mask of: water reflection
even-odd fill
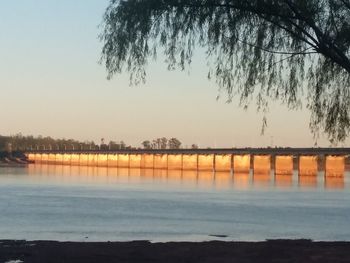
[[[299,187],[306,188],[316,188],[318,183],[317,173],[316,175],[300,175],[299,173]]]
[[[249,188],[251,186],[250,175],[249,173],[235,173],[233,177],[233,184],[235,187],[236,188],[244,190]]]
[[[145,179],[153,180],[155,170],[153,169],[141,169],[140,172],[140,176],[144,178]]]
[[[337,173],[337,177],[326,172],[319,172],[315,175],[311,173],[307,175],[299,173],[296,169],[290,173],[276,173],[272,170],[264,173],[246,172],[236,173],[229,171],[215,172],[211,171],[193,170],[147,169],[139,168],[124,168],[79,166],[63,165],[34,164],[27,167],[31,179],[40,183],[41,180],[46,181],[71,184],[83,182],[94,184],[118,184],[122,183],[149,184],[155,183],[159,185],[165,184],[172,186],[190,187],[208,189],[238,189],[242,190],[252,188],[268,187],[273,188],[290,188],[294,187],[305,188],[312,188],[323,187],[329,189],[342,189],[346,188],[346,182],[349,172]]]
[[[276,174],[275,177],[275,186],[278,187],[282,187],[286,188],[294,186],[293,185],[293,175],[291,174]]]
[[[271,177],[270,172],[261,173],[255,173],[254,171],[253,180],[253,184],[256,186],[269,186],[271,182],[272,176]]]
[[[153,178],[155,181],[162,182],[166,182],[167,180],[167,170],[161,169],[155,169],[153,174]]]
[[[185,170],[183,171],[182,172],[182,178],[183,184],[192,187],[197,185],[198,177],[198,172],[194,170],[193,171],[189,170]],[[182,171],[177,171],[180,172]]]
[[[213,172],[209,171],[199,171],[197,175],[198,181],[198,186],[201,188],[213,188],[215,181],[215,175]]]
[[[345,187],[345,181],[343,176],[334,177],[332,176],[326,176],[325,178],[324,185],[326,189],[344,189]]]
[[[213,173],[214,183],[216,189],[224,189],[222,190],[229,189],[230,189],[235,186],[234,185],[233,177],[231,173],[232,172],[215,172],[217,173]]]
[[[182,173],[178,171],[182,171],[180,170],[168,170],[168,180],[173,181],[181,181],[182,179]]]

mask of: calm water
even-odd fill
[[[0,168],[0,239],[21,239],[34,240],[43,239],[81,241],[134,240],[145,239],[154,241],[205,240],[217,239],[224,240],[261,240],[279,238],[310,238],[316,240],[350,240],[350,175],[348,171],[343,178],[330,178],[325,181],[323,172],[316,177],[305,177],[298,179],[297,172],[292,176],[286,176],[239,174],[202,172],[191,172],[152,170],[80,167],[37,165],[32,165],[27,168]],[[227,235],[227,237],[215,237],[211,235]]]

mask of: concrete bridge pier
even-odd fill
[[[315,155],[300,155],[298,159],[298,175],[301,176],[317,176],[318,172],[318,157]]]
[[[233,155],[233,170],[234,174],[239,173],[250,173],[251,165],[251,155],[249,154],[245,154],[243,155]]]
[[[215,154],[215,161],[214,165],[216,173],[217,172],[231,172],[233,168],[233,155],[231,154]]]
[[[183,164],[183,155],[181,154],[170,154],[172,155],[168,155],[168,163],[167,161],[168,170],[182,170]]]
[[[197,155],[197,170],[202,171],[212,171],[212,173],[215,169],[215,156],[214,154],[210,154],[206,155],[200,154],[201,155]]]
[[[325,176],[327,177],[331,176],[338,177],[342,177],[344,176],[345,168],[345,156],[340,156],[328,155],[326,156],[325,167]]]
[[[168,155],[166,154],[158,154],[154,155],[154,169],[168,169]]]
[[[183,154],[182,157],[182,169],[185,170],[198,170],[198,155],[196,154]]]
[[[252,160],[253,165],[252,166],[254,176],[256,174],[270,174],[271,168],[271,156],[269,155],[254,155],[251,158]]]
[[[276,155],[275,158],[275,174],[283,174],[292,175],[293,173],[294,165],[293,160],[293,156],[291,155]]]
[[[141,168],[141,164],[142,156],[141,154],[129,154],[129,168]]]

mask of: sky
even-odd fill
[[[139,146],[143,140],[161,137],[176,137],[187,147],[194,143],[202,147],[264,147],[269,146],[312,147],[316,143],[309,129],[310,113],[304,108],[298,111],[290,111],[278,102],[271,103],[268,115],[268,126],[263,136],[261,132],[263,114],[257,112],[254,104],[247,110],[238,107],[238,100],[226,104],[225,94],[220,92],[214,81],[209,81],[206,76],[208,70],[204,56],[197,53],[189,71],[167,71],[164,59],[160,58],[149,65],[146,85],[130,86],[128,73],[117,75],[111,80],[107,80],[107,71],[99,62],[102,45],[98,38],[104,11],[108,5],[109,0],[30,0],[22,1],[0,0],[0,90],[1,94],[0,111],[0,135],[12,135],[20,132],[24,135],[40,135],[58,138],[69,138],[99,142],[101,138],[117,141],[123,140],[128,144]],[[324,136],[317,140],[317,146],[331,146]],[[350,146],[349,139],[339,146]],[[220,94],[220,100],[215,99]]]

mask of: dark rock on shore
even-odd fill
[[[159,262],[180,263],[199,262],[203,263],[212,262],[218,262],[223,263],[230,262],[242,262],[246,263],[255,262],[291,262],[306,263],[319,262],[317,263],[330,262],[334,263],[341,262],[350,262],[350,242],[313,242],[309,240],[271,240],[263,242],[224,242],[220,241],[202,242],[183,242],[151,243],[147,241],[121,242],[82,242],[28,241],[18,241],[4,240],[0,242],[0,262],[7,262],[11,260],[19,262],[31,263],[42,262],[70,262],[75,263],[84,262]]]
[[[0,167],[20,167],[25,166],[30,163],[31,163],[27,158],[22,152],[13,152],[11,153],[3,151],[0,151]]]

